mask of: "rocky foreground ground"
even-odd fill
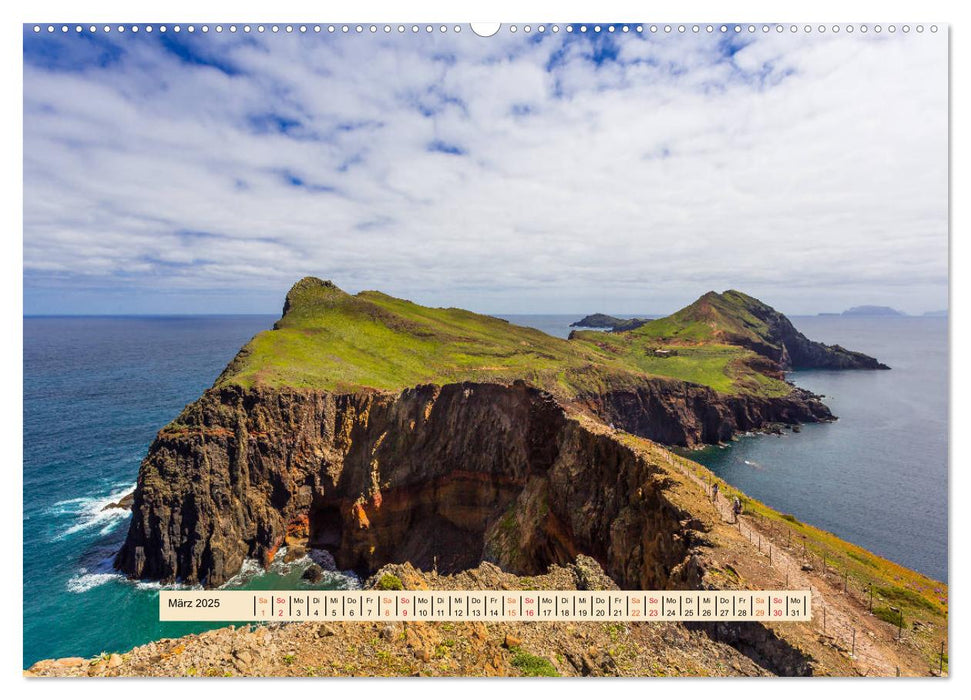
[[[916,627],[898,642],[894,627],[868,614],[857,599],[843,594],[830,575],[798,568],[781,547],[770,561],[766,556],[752,562],[747,538],[730,539],[737,529],[725,527],[722,565],[742,584],[767,588],[782,567],[799,571],[795,587],[812,587],[816,614],[812,623],[689,625],[678,623],[522,623],[360,623],[291,623],[229,627],[175,639],[162,639],[121,654],[39,661],[23,674],[29,677],[97,677],[142,676],[168,677],[395,676],[704,676],[834,675],[849,676],[938,675],[926,655],[926,631],[918,634]],[[489,562],[451,577],[418,571],[408,564],[385,566],[364,585],[375,589],[387,575],[396,577],[407,590],[525,589],[536,590],[606,590],[618,588],[593,559],[581,556],[573,565],[552,568],[545,576],[521,577],[505,573]],[[819,610],[827,608],[828,628],[822,629]],[[859,630],[854,648],[847,633],[853,625]],[[772,533],[763,530],[764,544],[771,541]]]
[[[136,648],[125,654],[113,654],[92,659],[76,658],[40,661],[24,673],[29,676],[204,676],[654,676],[665,675],[746,676],[767,675],[766,671],[731,646],[713,641],[705,632],[674,623],[644,624],[606,623],[439,623],[408,622],[392,624],[360,623],[297,623],[223,628],[178,639],[165,639]],[[451,577],[418,572],[407,564],[386,567],[369,582],[372,587],[387,573],[398,577],[407,589],[570,589],[601,590],[617,588],[593,560],[582,557],[575,566],[555,567],[546,575],[524,579],[506,574],[489,563]]]

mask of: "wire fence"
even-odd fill
[[[735,489],[727,488],[709,475],[705,480],[695,472],[691,462],[667,453],[665,457],[669,464],[679,469],[702,487],[721,515],[747,539],[775,570],[784,589],[807,579],[809,574],[820,576],[828,589],[825,593],[809,581],[812,596],[813,616],[809,624],[827,645],[865,666],[887,674],[889,662],[870,653],[870,626],[854,625],[847,621],[847,610],[827,603],[825,596],[838,595],[857,603],[853,615],[865,614],[896,628],[893,641],[900,645],[913,641],[913,627],[908,632],[902,609],[891,605],[878,605],[874,614],[874,596],[878,583],[840,566],[840,561],[827,554],[820,545],[810,543],[808,536],[793,533],[792,529],[760,517],[744,514],[735,516],[727,491],[739,494]],[[935,664],[928,667],[928,675],[941,676],[945,674],[947,654],[945,640],[940,643]],[[896,676],[901,675],[899,666],[893,665]],[[759,517],[759,527],[754,527],[755,517]]]

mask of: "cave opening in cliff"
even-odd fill
[[[335,505],[326,505],[318,508],[311,513],[309,520],[310,531],[309,536],[309,545],[315,548],[326,549],[334,554],[340,546],[343,535],[343,519],[340,509]]]

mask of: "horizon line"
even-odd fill
[[[185,317],[221,317],[258,316],[281,317],[278,313],[260,312],[232,312],[218,313],[184,312],[165,312],[161,313],[22,313],[22,319],[51,318],[150,318]],[[848,314],[844,312],[786,313],[784,315],[791,318],[835,317],[852,318],[902,318],[949,317],[949,309],[944,309],[915,314],[901,312],[894,314]],[[601,314],[623,319],[643,318],[652,319],[664,318],[671,313],[613,314],[607,312],[575,313],[549,312],[478,312],[468,309],[474,313],[487,316],[563,316],[568,317]]]

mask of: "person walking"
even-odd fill
[[[718,497],[719,491],[719,485],[716,481],[712,487],[712,501],[717,504]]]
[[[733,499],[732,512],[734,517],[733,522],[737,522],[738,518],[742,511],[742,504],[737,496]]]

